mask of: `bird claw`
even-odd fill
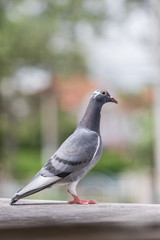
[[[96,204],[96,201],[92,200],[85,200],[75,199],[67,202],[70,204],[80,204],[85,205],[92,204]]]
[[[92,200],[84,200],[78,199],[80,198],[76,195],[72,193],[71,192],[69,189],[66,190],[73,196],[74,200],[68,201],[68,204],[80,204],[85,205],[92,204],[96,204],[96,201]]]
[[[68,204],[73,204],[77,202],[74,200],[70,200],[72,201],[68,201]]]

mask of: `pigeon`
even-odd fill
[[[67,185],[67,191],[73,196],[73,200],[72,200],[67,203],[71,204],[81,204],[85,205],[90,204],[94,204],[97,202],[93,200],[81,200],[78,196],[76,191],[76,187],[78,183],[96,164],[99,160],[102,154],[103,149],[101,136],[100,133],[100,127],[101,109],[104,104],[108,102],[118,103],[106,90],[102,90],[98,89],[91,95],[89,103],[85,113],[82,119],[75,130],[72,135],[67,138],[39,172],[34,176],[30,183],[23,188],[18,191],[13,197],[11,201],[11,205],[15,203],[20,199],[38,192],[53,185],[58,184],[63,184]]]

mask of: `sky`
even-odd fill
[[[153,20],[151,12],[149,8],[135,7],[126,15],[124,1],[121,0],[117,1],[111,1],[107,0],[107,8],[112,19],[108,24],[104,24],[102,37],[93,36],[93,33],[83,34],[83,36],[87,36],[82,39],[89,52],[88,56],[88,60],[90,72],[91,75],[98,78],[103,84],[110,82],[114,86],[125,91],[136,91],[143,87],[146,84],[152,84],[156,83],[156,78],[157,72],[156,61],[154,53],[155,49],[153,43],[154,43],[153,36],[154,35]]]

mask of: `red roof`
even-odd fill
[[[83,76],[73,76],[69,79],[63,78],[57,78],[54,84],[55,88],[56,96],[57,94],[59,102],[61,109],[62,109],[66,111],[74,111],[78,106],[83,99],[87,94],[96,90],[97,86],[94,82],[94,81],[89,80],[87,77]]]

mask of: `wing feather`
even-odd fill
[[[46,177],[51,176],[65,177],[69,175],[69,174],[73,172],[81,169],[85,167],[92,159],[97,149],[99,136],[96,132],[84,129],[80,129],[82,130],[75,131],[60,147],[57,151],[46,164],[40,172],[41,175]]]

